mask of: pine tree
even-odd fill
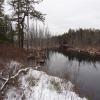
[[[45,18],[44,17],[42,13],[36,10],[35,11],[34,4],[37,4],[41,2],[41,1],[27,0],[12,0],[8,3],[12,6],[13,10],[14,8],[14,12],[13,16],[12,21],[16,21],[17,23],[18,31],[18,35],[19,47],[23,48],[24,36],[25,21],[26,16],[27,18],[27,30],[29,27],[29,19],[32,18],[36,18],[42,21],[44,21]]]
[[[3,6],[4,0],[0,0],[0,17],[3,16]]]

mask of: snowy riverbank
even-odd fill
[[[13,86],[8,89],[5,94],[4,100],[88,100],[85,98],[80,98],[79,95],[77,95],[74,91],[73,93],[73,89],[74,85],[69,81],[65,81],[59,78],[47,75],[45,72],[35,70],[31,68],[30,68],[28,69],[26,74],[20,75],[20,77],[18,79],[18,83],[19,83],[18,87],[15,87]]]

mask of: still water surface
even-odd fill
[[[47,67],[45,69],[48,74],[60,77],[65,79],[70,77],[70,79],[73,83],[78,85],[80,89],[82,95],[83,93],[83,96],[86,96],[94,99],[91,100],[100,100],[100,62],[98,61],[94,61],[96,62],[89,60],[90,61],[85,60],[85,59],[80,61],[80,59],[76,58],[75,57],[71,59],[72,58],[68,55],[61,52],[60,53],[56,51],[50,51],[48,55],[47,62],[46,60],[46,65]]]

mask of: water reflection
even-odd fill
[[[100,94],[99,96],[100,90],[100,62],[95,61],[91,61],[84,59],[82,60],[81,58],[81,61],[74,57],[74,58],[68,57],[70,56],[66,54],[66,56],[64,53],[54,52],[50,51],[48,57],[47,61],[46,62],[47,66],[46,70],[48,73],[48,74],[64,78],[69,78],[69,75],[72,82],[74,82],[74,83],[79,85],[82,92],[82,94],[86,94],[91,95],[93,96],[93,100],[100,100]]]

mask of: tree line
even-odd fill
[[[82,46],[83,47],[92,46],[96,47],[100,47],[100,30],[98,29],[90,29],[92,28],[88,29],[83,29],[81,28],[76,30],[72,29],[69,29],[69,31],[64,33],[63,35],[58,36],[58,41],[60,45],[64,45],[65,44],[78,47],[78,46],[81,47]]]

